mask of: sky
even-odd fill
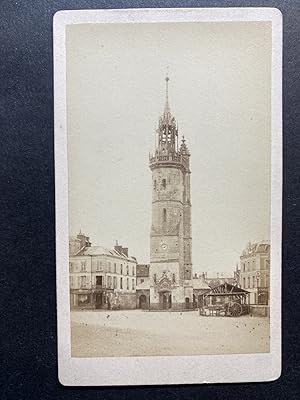
[[[165,78],[167,69],[169,76],[169,105],[179,127],[179,136],[184,135],[191,154],[192,227],[193,247],[192,255],[194,272],[206,271],[212,276],[218,273],[231,276],[242,251],[249,242],[270,239],[271,138],[271,25],[267,22],[204,22],[200,23],[86,24],[68,26],[66,39],[67,59],[67,110],[69,189],[69,235],[75,235],[81,230],[90,237],[92,244],[112,248],[116,240],[142,263],[149,263],[151,214],[151,172],[149,168],[149,153],[154,150],[155,132],[165,101]]]

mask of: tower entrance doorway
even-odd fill
[[[160,309],[165,309],[163,310],[170,309],[172,306],[172,297],[170,292],[166,291],[167,292],[160,292],[159,295],[159,301]]]

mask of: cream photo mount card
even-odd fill
[[[166,9],[82,10],[59,11],[54,17],[54,80],[56,221],[58,364],[59,381],[66,386],[109,386],[255,382],[276,380],[281,374],[281,240],[282,218],[282,14],[275,8],[172,8]]]

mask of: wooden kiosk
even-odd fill
[[[218,286],[210,289],[206,291],[199,296],[199,315],[206,316],[226,316],[237,317],[242,315],[249,314],[250,304],[250,293],[247,291],[236,286],[226,283]]]

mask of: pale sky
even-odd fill
[[[165,102],[165,73],[169,68],[169,100],[171,111],[178,123],[180,136],[184,135],[191,154],[192,224],[194,272],[205,271],[214,276],[216,272],[231,275],[241,252],[248,242],[270,238],[270,154],[271,122],[270,118],[271,86],[271,24],[267,22],[203,23],[126,24],[106,24],[72,25],[67,28],[67,86],[69,185],[69,212],[70,234],[75,235],[80,229],[90,237],[93,244],[113,247],[116,239],[141,263],[149,263],[151,212],[151,174],[147,155],[154,150],[154,133]]]

